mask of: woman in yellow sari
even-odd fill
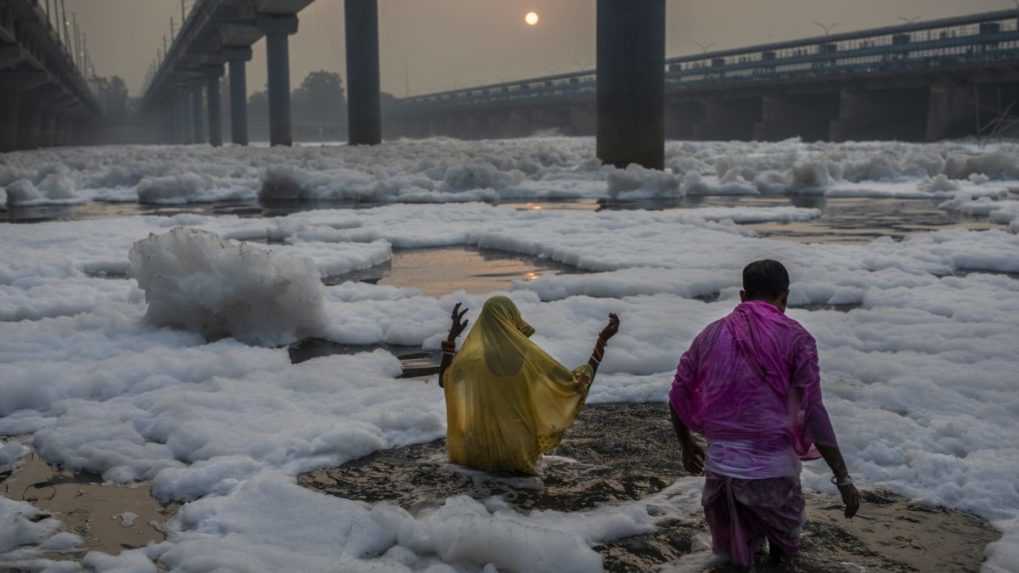
[[[535,331],[522,318],[518,309],[508,297],[498,296],[488,300],[459,353],[455,352],[455,340],[468,326],[459,304],[454,307],[449,338],[443,342],[443,359],[440,371],[440,385],[444,388],[447,411],[447,445],[450,462],[490,472],[504,472],[534,475],[541,455],[552,451],[575,420],[586,399],[588,390],[603,357],[605,345],[618,331],[619,318],[611,314],[609,325],[601,332],[589,362],[571,372],[528,339]]]

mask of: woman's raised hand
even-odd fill
[[[608,324],[601,332],[599,336],[599,341],[607,342],[617,334],[620,326],[620,320],[617,314],[611,313],[609,314],[610,319]]]
[[[457,303],[453,309],[451,317],[452,323],[449,334],[449,340],[454,341],[465,331],[470,321],[463,319],[469,309],[465,308],[461,309],[462,303]]]

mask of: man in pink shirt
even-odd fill
[[[800,530],[804,520],[804,500],[800,483],[801,460],[825,458],[845,504],[845,517],[852,518],[858,510],[860,498],[847,470],[821,394],[816,340],[798,323],[785,315],[790,282],[787,270],[777,261],[761,260],[744,268],[741,302],[732,313],[704,329],[680,361],[670,394],[671,415],[681,447],[685,469],[695,476],[703,471],[706,477],[702,501],[713,540],[713,552],[740,567],[752,567],[755,554],[767,539],[771,561],[774,565],[794,561],[799,549]],[[701,434],[707,442],[707,453],[691,434]]]

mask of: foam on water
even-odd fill
[[[362,210],[317,210],[271,220],[189,214],[0,226],[0,344],[0,434],[29,434],[36,451],[48,461],[115,481],[151,480],[158,497],[184,503],[166,543],[112,558],[96,554],[86,561],[100,570],[131,564],[200,572],[217,566],[305,570],[413,570],[431,567],[477,572],[489,564],[527,569],[598,570],[590,545],[652,526],[644,505],[602,508],[585,515],[521,515],[495,503],[451,499],[430,518],[318,495],[294,484],[298,472],[348,461],[379,449],[432,440],[445,432],[442,395],[434,385],[398,381],[400,362],[387,352],[325,357],[292,366],[286,349],[249,345],[229,337],[212,343],[195,331],[213,316],[221,334],[287,341],[309,323],[338,344],[440,347],[453,305],[463,301],[474,318],[486,295],[462,293],[433,297],[414,289],[355,282],[323,287],[319,276],[370,267],[391,257],[394,249],[449,247],[492,249],[581,268],[589,274],[547,276],[516,283],[509,293],[538,332],[534,340],[566,364],[582,364],[609,311],[623,316],[623,329],[609,349],[591,401],[663,400],[679,355],[702,327],[734,306],[744,263],[767,256],[785,261],[793,274],[793,305],[846,307],[852,310],[791,310],[818,337],[827,401],[854,474],[867,487],[884,486],[921,500],[972,510],[996,522],[1006,536],[991,549],[986,571],[1010,571],[1019,543],[1017,392],[1019,281],[1003,273],[1019,273],[1019,237],[1003,228],[979,232],[955,229],[858,244],[806,244],[762,238],[733,221],[804,221],[818,216],[815,209],[766,206],[659,211],[528,210],[465,203],[461,205],[398,205]],[[958,144],[931,147],[888,144],[817,146],[788,142],[776,145],[672,145],[672,162],[688,172],[711,159],[732,186],[792,164],[789,154],[828,153],[823,163],[831,181],[902,175],[916,181],[945,172],[963,189],[998,184],[967,179],[978,168],[991,178],[1013,176],[998,159],[946,160],[945,149],[979,158],[989,150]],[[527,142],[460,144],[401,142],[370,152],[344,148],[283,150],[280,157],[302,157],[310,173],[328,173],[336,156],[352,166],[409,166],[436,179],[440,194],[471,185],[502,185],[487,169],[451,176],[441,154],[502,152],[488,157],[499,171],[557,175],[592,169],[575,161],[589,147],[573,140],[538,140],[524,157]],[[146,164],[144,177],[168,177],[153,161],[224,159],[213,177],[249,179],[263,150],[115,149],[111,155]],[[12,154],[5,165],[24,172],[58,152]],[[830,491],[823,466],[806,465],[805,485]],[[129,269],[134,279],[91,278],[87,271]],[[108,185],[137,179],[106,165]],[[32,543],[43,542],[58,529],[32,527]],[[25,524],[16,518],[0,522],[0,538]],[[676,491],[696,500],[697,482],[682,481]],[[145,259],[132,266],[129,252],[138,240]],[[150,320],[154,304],[175,326]],[[226,238],[271,242],[242,247]],[[522,538],[528,551],[505,551]],[[697,511],[694,502],[675,511]]]

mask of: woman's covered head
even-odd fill
[[[523,320],[521,313],[513,301],[509,298],[505,296],[494,296],[487,300],[483,307],[480,320],[488,318],[496,320],[500,322],[514,326],[517,330],[529,338],[536,331],[527,322]]]

